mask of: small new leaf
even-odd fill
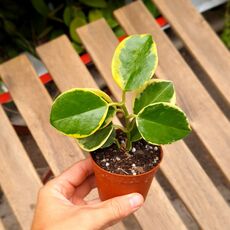
[[[104,145],[99,148],[106,148],[112,145],[114,142],[116,136],[116,132],[114,128],[113,130],[106,142],[103,144]]]
[[[133,128],[130,133],[131,138],[130,136],[131,143],[132,142],[134,142],[139,140],[143,138],[142,137],[136,125],[136,122]]]
[[[115,107],[111,106],[110,106],[107,113],[106,117],[101,127],[102,128],[106,127],[112,120],[116,113],[116,111]]]
[[[113,132],[114,128],[113,128],[112,124],[111,124],[106,127],[102,129],[99,129],[98,131],[91,135],[85,138],[79,139],[77,139],[77,141],[81,148],[85,150],[90,152],[100,148],[105,144],[110,137]]]

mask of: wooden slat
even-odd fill
[[[91,76],[85,65],[83,63],[80,58],[73,49],[72,44],[67,40],[69,39],[64,35],[45,44],[40,46],[36,49],[38,53],[58,87],[62,92],[69,89],[76,87],[81,87],[86,88],[88,87],[97,88],[97,85]]]
[[[59,38],[39,47],[37,50],[56,83],[61,90],[64,90],[75,87],[96,87],[96,85],[86,68],[77,55],[66,36],[63,36]],[[140,222],[144,229],[151,229],[153,222],[155,226],[165,226],[165,229],[169,229],[173,224],[179,227],[177,229],[183,229],[185,228],[183,224],[175,212],[169,201],[160,187],[156,180],[153,189],[157,193],[153,192],[149,195],[148,201],[145,205],[145,208],[140,211],[136,214],[139,218]],[[153,213],[157,213],[157,218],[151,217],[144,217],[144,215],[148,210],[152,210]],[[63,76],[68,76],[69,80],[67,84],[65,81],[65,87],[63,87]],[[166,217],[169,221],[165,221],[164,225],[160,224]],[[64,62],[61,61],[68,59],[68,65]],[[167,213],[163,212],[168,209]],[[52,64],[54,63],[58,63],[58,65]],[[60,71],[56,70],[60,67]]]
[[[33,212],[37,197],[37,193],[42,184],[31,162],[28,157],[26,152],[23,147],[1,106],[0,107],[0,149],[0,182],[2,189],[10,204],[20,224],[23,229],[30,229],[32,220]],[[1,230],[1,224],[0,227]]]
[[[162,165],[162,169],[176,189],[181,197],[192,212],[196,219],[198,219],[202,226],[209,226],[211,230],[220,224],[226,225],[220,222],[230,223],[225,214],[221,217],[221,221],[218,218],[218,213],[224,208],[228,212],[228,208],[225,202],[202,169],[199,164],[190,151],[182,141],[165,148],[165,158]],[[104,74],[110,70],[110,65],[104,64],[101,56],[94,51],[97,49],[101,49],[105,47],[103,54],[104,59],[111,61],[113,52],[118,42],[111,30],[104,20],[100,20],[87,26],[78,29],[78,34],[83,42],[95,63],[98,67],[99,61],[101,66],[101,75],[109,81],[113,82],[111,74],[109,76]],[[137,4],[138,8],[136,17],[137,19],[140,14],[143,10],[145,14],[145,9],[140,8]],[[207,217],[208,212],[213,219],[210,222]],[[128,9],[124,15],[129,15]],[[211,192],[207,195],[205,189]],[[133,21],[128,21],[130,25]],[[179,165],[178,167],[178,162],[183,162]],[[146,15],[142,17],[146,19]],[[176,155],[171,154],[175,152]],[[190,195],[194,193],[193,197]],[[213,200],[211,204],[209,201]],[[134,3],[139,4],[141,3]]]
[[[170,24],[175,30],[191,52],[201,65],[204,69],[208,75],[210,80],[215,84],[220,92],[226,100],[230,103],[230,53],[212,29],[208,24],[203,17],[192,4],[192,2],[187,0],[174,1],[162,0],[153,0],[164,16],[166,17]]]
[[[54,128],[52,128],[49,122],[49,115],[52,101],[48,93],[38,78],[31,64],[24,54],[5,63],[0,66],[0,73],[3,80],[6,84],[20,112],[24,118],[34,138],[45,157],[48,163],[56,175],[58,174],[76,161],[83,158],[83,155],[79,147],[75,144],[74,140],[64,136],[63,134],[59,134]]]
[[[97,84],[94,81],[86,67],[83,63],[80,58],[76,53],[66,35],[60,37],[40,46],[36,49],[38,53],[58,87],[62,92],[69,89],[76,87],[87,88],[98,88]],[[109,228],[115,230],[115,229],[119,230],[126,229],[122,223],[119,223]],[[95,199],[99,194],[95,191],[89,194],[87,199]],[[119,120],[115,119],[117,122]]]
[[[5,230],[5,228],[3,224],[1,218],[0,220],[0,230]]]
[[[210,96],[206,90],[186,63],[173,45],[148,12],[141,2],[137,2],[121,10],[116,13],[118,19],[128,34],[141,33],[151,33],[157,44],[159,57],[159,63],[156,74],[159,78],[168,79],[172,80],[174,82],[177,94],[177,99],[178,103],[185,111],[189,117],[193,128],[197,134],[228,180],[230,181],[230,169],[229,165],[230,159],[229,149],[230,145],[229,141],[230,139],[230,123]]]
[[[180,218],[179,217],[172,205],[169,204],[169,202],[168,198],[163,190],[159,184],[156,180],[154,180],[149,191],[149,193],[145,202],[144,207],[138,210],[135,214],[143,230],[150,230],[154,229],[159,230],[174,230],[175,228],[179,230],[186,229],[187,229]]]

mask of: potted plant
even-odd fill
[[[82,149],[91,153],[96,179],[100,197],[103,200],[116,196],[134,192],[138,192],[142,194],[145,199],[154,175],[158,169],[163,155],[161,145],[168,144],[183,138],[191,131],[187,118],[183,111],[175,105],[176,99],[172,81],[152,79],[158,63],[157,49],[151,35],[147,34],[129,36],[120,43],[115,51],[112,62],[112,70],[113,78],[122,90],[122,100],[119,102],[113,102],[109,95],[98,89],[80,88],[75,88],[67,91],[58,96],[54,102],[51,110],[50,121],[53,126],[65,135],[75,138]],[[133,110],[130,114],[126,106],[126,92],[131,91],[137,93],[133,100]],[[124,125],[114,124],[112,120],[117,112],[122,112],[124,119]]]

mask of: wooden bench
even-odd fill
[[[157,42],[159,55],[159,64],[156,74],[158,78],[173,80],[176,88],[178,103],[186,112],[190,119],[195,135],[205,148],[205,152],[216,164],[220,173],[229,185],[230,178],[229,155],[230,127],[229,121],[177,50],[165,34],[156,23],[141,1],[137,1],[116,11],[115,15],[121,25],[128,34],[143,33],[151,33]],[[84,158],[84,154],[74,141],[57,133],[49,124],[49,113],[52,100],[45,88],[39,80],[35,71],[25,55],[21,55],[5,63],[0,66],[0,75],[7,86],[17,107],[53,173],[57,175],[67,167],[77,161]],[[199,227],[203,229],[229,229],[230,223],[230,210],[227,203],[195,156],[200,154],[193,153],[184,141],[180,141],[174,144],[164,147],[164,159],[160,171],[175,191]],[[0,107],[0,185],[22,229],[30,229],[37,193],[42,183],[23,146],[1,106]],[[167,1],[155,0],[156,4],[178,33],[207,73],[207,80],[213,82],[228,104],[229,97],[229,80],[230,66],[229,53],[216,37],[200,14],[194,9],[189,2],[181,1],[180,11],[172,4]],[[75,87],[99,87],[77,54],[66,36],[62,36],[37,48],[37,53],[47,68],[59,90],[63,91]],[[105,21],[102,19],[78,29],[77,32],[93,61],[114,97],[119,100],[120,90],[112,79],[110,67],[113,53],[118,41],[116,37]],[[159,181],[154,180],[144,207],[135,213],[135,217],[138,222],[136,229],[188,229],[187,225],[181,216],[176,210]],[[202,34],[197,42],[195,35],[188,29],[183,27],[194,28],[201,26],[198,31]],[[212,55],[219,55],[219,47],[222,51],[217,64],[215,56],[209,63],[207,59],[211,55],[206,51],[211,49]],[[121,222],[110,229],[127,229],[127,225]],[[185,24],[186,19],[180,20],[181,16],[189,18],[189,25]],[[212,41],[205,44],[206,49],[202,45],[207,37]],[[187,15],[181,13],[181,9],[188,11]],[[4,228],[0,221],[0,230]]]

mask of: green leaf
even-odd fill
[[[153,16],[154,17],[156,18],[157,17],[161,14],[160,13],[156,7],[153,3],[152,0],[143,0],[144,3]]]
[[[164,144],[168,144],[181,139],[186,136],[190,133],[191,129],[185,114],[176,106],[169,103],[165,103],[155,103],[145,107],[140,111],[137,117],[136,124],[137,122],[137,127],[140,133],[145,140],[150,143],[159,145]]]
[[[117,37],[120,37],[126,34],[124,30],[123,30],[121,26],[118,25],[118,26],[113,29],[113,30]]]
[[[106,117],[101,127],[102,128],[106,127],[112,120],[115,114],[116,114],[116,110],[115,107],[111,106],[110,106],[107,113]]]
[[[116,111],[115,107],[111,106],[110,106],[107,113],[106,117],[101,127],[102,128],[106,127],[112,120],[116,112]],[[92,93],[93,92],[100,97],[102,97],[107,103],[111,103],[113,102],[109,95],[106,94],[106,93],[101,90],[97,89],[91,89]]]
[[[106,102],[111,103],[113,102],[109,95],[107,94],[103,91],[99,89],[91,88],[93,89],[89,89],[97,95],[103,98]]]
[[[6,31],[8,34],[13,35],[16,33],[16,27],[11,21],[7,20],[3,20],[5,32]]]
[[[104,17],[103,16],[103,15],[101,10],[97,9],[93,10],[90,10],[88,15],[89,21],[90,22],[96,21],[97,20]]]
[[[123,91],[128,91],[135,90],[139,88],[148,80],[152,77],[156,69],[158,61],[157,52],[155,43],[152,39],[152,36],[148,34],[144,34],[140,35],[133,35],[128,37],[121,42],[116,49],[112,61],[112,71],[113,77],[116,82]]]
[[[78,54],[81,54],[84,50],[83,46],[77,43],[73,42],[72,43],[72,44],[74,48]]]
[[[53,29],[53,26],[48,26],[50,27],[47,27],[43,30],[41,34],[38,35],[37,39],[42,39],[48,35]]]
[[[104,17],[111,28],[114,28],[118,26],[118,22],[116,20],[113,16],[113,10],[109,8],[106,8],[102,10],[103,14]]]
[[[113,131],[113,127],[111,123],[110,125],[102,129],[100,129],[96,132],[93,134],[85,138],[79,139],[77,139],[77,141],[81,148],[86,151],[94,151],[102,146],[106,143],[110,136]]]
[[[65,33],[62,29],[56,29],[52,31],[49,37],[50,40],[54,39],[60,36]]]
[[[139,140],[143,138],[142,137],[136,125],[136,122],[133,128],[130,133],[131,139],[130,137],[131,142],[134,142]]]
[[[112,145],[114,142],[116,135],[116,131],[114,128],[113,130],[106,142],[103,144],[104,145],[99,148],[106,148]]]
[[[47,15],[48,17],[49,10],[48,6],[45,4],[44,0],[31,0],[33,6],[36,10],[37,12],[46,17]]]
[[[86,20],[77,16],[76,18],[75,16],[75,19],[71,21],[70,26],[70,35],[73,40],[74,41],[81,44],[80,38],[79,37],[76,32],[76,30],[77,28],[82,26],[86,24],[87,23]]]
[[[83,11],[79,8],[75,6],[67,6],[64,11],[63,15],[63,19],[66,25],[69,26],[72,20],[76,17],[83,18],[81,19],[86,20],[86,17]]]
[[[103,123],[100,127],[100,129],[102,129],[108,126],[111,122],[116,112],[115,107],[111,106],[110,106],[107,113]],[[104,92],[102,90],[96,89],[89,89],[98,96],[104,99],[107,103],[111,103],[113,102],[109,95],[108,95]],[[116,134],[114,129],[110,136],[106,142],[101,148],[104,148],[110,146],[113,142]]]
[[[105,0],[80,0],[78,1],[88,6],[94,7],[97,8],[104,8],[108,5],[107,4]]]
[[[50,117],[50,121],[53,126],[60,131],[66,135],[71,136],[77,138],[83,138],[88,136],[96,132],[100,127],[104,121],[107,114],[108,108],[108,103],[101,97],[97,95],[90,89],[82,89],[77,88],[70,90],[63,93],[55,100],[52,106]]]
[[[155,79],[153,79],[146,83],[144,87],[140,89],[137,93],[137,95],[134,102],[134,106],[133,110],[136,115],[141,109],[150,104],[160,102],[168,102],[174,104],[175,104],[176,100],[176,98],[173,84],[171,81]]]

